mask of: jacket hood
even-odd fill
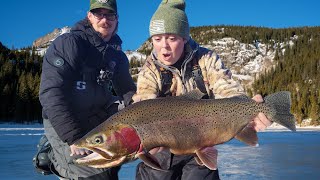
[[[194,40],[190,38],[186,44],[185,47],[185,53],[188,54],[192,52],[196,52],[199,48],[199,44],[194,41]]]

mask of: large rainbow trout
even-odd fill
[[[296,129],[294,116],[290,113],[291,101],[289,92],[278,92],[265,97],[263,103],[256,103],[253,99],[236,97],[216,100],[212,99],[200,99],[204,95],[199,91],[196,90],[183,96],[162,98],[147,100],[136,103],[115,114],[83,137],[75,143],[76,146],[87,149],[94,152],[87,156],[76,160],[75,163],[86,165],[97,168],[106,168],[116,166],[135,159],[139,158],[148,165],[156,169],[162,169],[157,161],[148,151],[160,147],[169,148],[172,153],[177,154],[193,154],[198,163],[206,166],[211,169],[214,169],[210,153],[207,153],[202,149],[227,142],[234,138],[253,146],[257,145],[258,141],[257,135],[255,131],[247,126],[254,118],[260,112],[264,113],[269,120],[280,124],[295,132]]]

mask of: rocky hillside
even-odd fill
[[[219,54],[223,62],[232,70],[234,77],[240,80],[245,87],[249,96],[259,93],[264,96],[274,92],[283,91],[287,91],[291,92],[291,111],[295,116],[298,124],[303,125],[303,120],[310,119],[308,124],[313,125],[320,125],[320,119],[320,27],[304,27],[277,29],[254,27],[232,26],[205,26],[191,28],[191,37],[201,45],[213,50]],[[38,100],[41,69],[41,63],[39,54],[44,54],[48,46],[56,37],[65,32],[68,32],[66,28],[61,28],[35,41],[34,48],[30,48],[19,50],[11,50],[0,44],[0,65],[1,69],[0,78],[0,91],[1,101],[0,105],[1,117],[6,119],[15,117],[23,119],[34,119],[41,115],[41,107]],[[130,71],[134,79],[135,78],[147,56],[150,54],[152,48],[150,42],[146,41],[138,50],[125,52],[130,60]],[[36,48],[37,53],[33,53]]]
[[[32,46],[38,51],[38,54],[43,56],[46,51],[47,48],[51,43],[54,40],[59,36],[65,33],[71,32],[70,31],[71,28],[70,28],[68,26],[61,28],[57,28],[52,31],[54,32],[49,33],[46,35],[37,39],[34,41]]]
[[[232,71],[234,78],[238,79],[246,88],[250,88],[255,78],[259,77],[260,73],[267,71],[275,65],[274,58],[277,50],[279,50],[283,53],[286,46],[294,44],[294,40],[298,38],[295,34],[282,42],[271,39],[267,42],[263,42],[258,37],[249,42],[244,42],[243,38],[234,37],[226,35],[226,32],[232,30],[232,27],[215,27],[213,26],[208,28],[193,28],[191,31],[191,35],[201,46],[214,50],[220,57],[227,66]],[[37,48],[39,54],[43,55],[45,52],[48,46],[57,36],[70,31],[69,27],[57,28],[51,33],[34,41],[33,46]],[[125,52],[128,57],[129,61],[139,61],[143,63],[146,58],[146,55],[150,54],[152,47],[151,42],[147,41],[136,51],[127,51]],[[257,33],[263,30],[258,28]],[[136,66],[131,68],[137,68]],[[134,77],[135,73],[133,73]]]
[[[299,36],[290,37],[287,41],[275,43],[272,41],[270,41],[274,43],[264,43],[259,41],[259,39],[253,41],[249,43],[241,42],[235,37],[229,37],[213,38],[208,40],[209,32],[222,33],[224,29],[220,29],[220,31],[205,31],[201,32],[201,39],[197,41],[200,45],[216,52],[228,68],[231,69],[234,78],[238,79],[242,84],[245,88],[250,88],[255,78],[258,78],[260,74],[269,70],[277,63],[274,60],[277,50],[284,53],[286,47],[292,45]],[[144,53],[150,53],[152,48],[151,43],[147,41],[136,51]]]

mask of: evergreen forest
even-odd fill
[[[268,48],[274,48],[276,51],[275,59],[276,64],[269,70],[264,72],[256,78],[252,87],[246,90],[250,96],[259,93],[264,96],[279,91],[290,91],[292,100],[292,110],[299,124],[303,119],[310,118],[313,125],[320,125],[320,27],[301,27],[277,29],[261,27],[241,26],[230,26],[220,25],[218,26],[204,26],[191,28],[191,35],[194,40],[201,44],[210,44],[211,39],[220,39],[226,37],[232,37],[243,43],[252,44],[257,41],[268,44]],[[38,98],[41,71],[42,57],[39,56],[32,47],[18,49],[9,49],[0,43],[0,117],[1,121],[30,122],[38,121],[41,122],[41,107]],[[287,42],[293,39],[294,44],[287,45],[284,50],[280,48],[282,42]],[[139,49],[139,51],[146,54],[150,54],[150,49]],[[131,68],[136,67],[131,62]],[[141,64],[135,60],[134,64]]]
[[[0,117],[1,121],[12,121],[21,123],[24,122],[38,121],[41,122],[41,106],[38,98],[40,82],[41,69],[42,61],[42,57],[36,55],[35,50],[30,47],[24,48],[17,50],[13,49],[11,50],[6,47],[0,42],[0,100],[1,98],[0,107]]]
[[[292,107],[292,113],[296,116],[297,123],[301,123],[303,119],[310,118],[313,125],[320,125],[320,27],[309,27],[291,28],[277,29],[258,27],[244,26],[210,26],[196,27],[191,29],[192,38],[201,44],[210,44],[211,39],[220,39],[226,37],[233,37],[241,42],[249,44],[258,41],[269,45],[269,48],[274,48],[276,52],[275,58],[276,64],[270,71],[262,73],[255,81],[251,89],[247,89],[248,94],[251,96],[258,93],[264,96],[279,91],[291,91]],[[288,40],[293,39],[294,44],[286,46],[284,52],[280,50],[281,43],[290,41]]]

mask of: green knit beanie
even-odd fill
[[[162,0],[162,1],[158,8],[152,17],[150,23],[149,31],[150,33],[150,37],[154,35],[161,34],[169,33],[176,34],[188,40],[189,38],[190,30],[187,16],[185,12],[185,9],[186,5],[184,0]]]
[[[94,10],[92,9],[102,8],[110,10],[116,13],[117,13],[117,5],[116,0],[90,0],[90,7],[89,11]]]

